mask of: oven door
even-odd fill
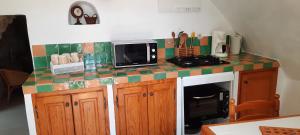
[[[220,108],[219,109],[220,104],[219,99],[219,95],[217,94],[215,95],[203,96],[193,96],[188,99],[186,99],[185,106],[185,111],[186,119],[187,121],[204,120],[217,117],[219,116]]]
[[[224,103],[220,101],[220,96],[221,98],[222,94],[220,94],[221,88],[213,84],[207,84],[203,85],[189,86],[184,88],[184,108],[185,122],[187,123],[195,121],[201,121],[209,119],[213,119],[215,118],[222,117],[222,103]]]
[[[150,49],[149,44],[145,43],[141,43],[143,44],[127,44],[115,45],[114,48],[114,61],[115,67],[126,67],[143,65],[148,64],[150,60],[150,53],[149,55]]]

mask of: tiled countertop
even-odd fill
[[[76,73],[59,75],[53,75],[49,69],[41,69],[35,70],[22,86],[24,94],[32,94],[36,93],[58,91],[65,90],[69,90],[83,88],[89,88],[103,86],[101,85],[114,84],[127,83],[144,81],[157,80],[169,78],[173,78],[191,76],[209,74],[224,72],[239,71],[253,70],[260,69],[266,69],[275,67],[279,67],[279,63],[276,61],[271,59],[244,53],[246,54],[234,55],[229,57],[223,60],[229,61],[230,64],[214,66],[207,66],[188,68],[181,68],[165,61],[166,60],[160,60],[158,66],[153,66],[134,68],[114,69],[110,67],[98,68],[97,71]]]

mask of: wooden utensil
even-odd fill
[[[174,47],[178,47],[176,45],[175,38],[176,34],[175,36],[175,32],[172,32],[173,41],[174,43]]]

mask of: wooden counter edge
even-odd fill
[[[233,124],[245,123],[250,122],[261,121],[270,120],[277,119],[286,118],[295,117],[299,117],[300,115],[300,114],[296,115],[283,116],[272,118],[268,118],[256,120],[249,120],[245,121],[233,122],[225,123],[215,124],[203,125],[201,129],[201,133],[199,134],[204,135],[216,135],[210,128],[210,127],[215,126],[219,126]]]

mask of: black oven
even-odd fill
[[[141,41],[125,41],[113,42],[113,63],[115,68],[128,67],[140,66],[151,65],[156,65],[157,63],[157,45],[156,41],[152,40],[143,40]]]
[[[189,86],[184,88],[184,108],[185,124],[186,126],[196,124],[202,121],[219,118],[225,118],[228,116],[229,106],[229,92],[228,90],[218,86],[215,84],[204,84],[206,85]]]

